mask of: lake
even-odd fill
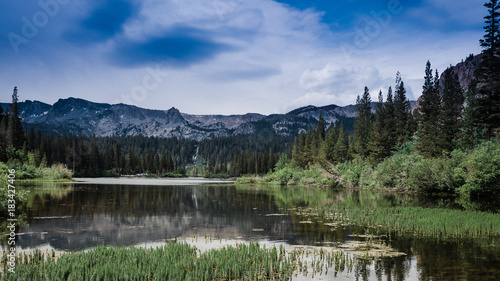
[[[367,236],[364,228],[326,224],[316,219],[297,214],[296,210],[304,207],[338,203],[378,207],[403,206],[413,206],[459,208],[451,198],[432,198],[413,195],[369,191],[337,190],[292,187],[269,187],[246,185],[235,185],[231,182],[193,179],[187,180],[137,179],[79,179],[86,182],[62,184],[38,184],[25,187],[30,190],[26,225],[19,228],[17,239],[18,251],[34,249],[65,251],[86,250],[100,245],[117,246],[154,246],[176,240],[188,242],[202,248],[206,245],[224,245],[235,242],[258,241],[266,245],[284,245],[289,248],[306,247],[341,248],[356,255],[356,246],[369,240],[386,245],[398,254],[392,257],[363,260],[356,262],[352,270],[339,273],[335,280],[498,280],[500,276],[500,246],[495,239],[458,239],[444,240],[424,238],[380,237]],[[299,275],[293,280],[308,280],[312,277]],[[327,276],[316,276],[327,280],[335,278],[331,274]]]

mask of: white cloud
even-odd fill
[[[382,77],[378,69],[372,66],[364,67],[349,67],[337,65],[332,63],[328,63],[323,68],[316,70],[305,70],[300,79],[300,85],[307,93],[303,96],[293,101],[291,105],[307,105],[303,102],[316,102],[316,105],[321,105],[328,101],[343,105],[348,104],[353,104],[357,96],[362,94],[366,85],[369,88],[372,96],[377,96],[379,90],[388,88],[390,80]]]
[[[132,102],[145,108],[166,109],[174,106],[188,113],[219,113],[226,114],[256,112],[267,114],[282,113],[300,106],[333,104],[343,105],[352,104],[367,85],[374,101],[380,89],[385,93],[388,87],[393,85],[396,71],[401,71],[411,99],[415,99],[421,91],[421,81],[427,59],[442,72],[449,64],[456,64],[470,53],[478,53],[478,42],[483,30],[456,30],[450,34],[436,29],[423,31],[410,24],[425,21],[424,12],[434,9],[447,11],[445,19],[461,20],[459,10],[476,19],[461,19],[462,23],[473,25],[482,20],[482,4],[447,0],[425,1],[425,9],[410,8],[397,16],[362,48],[355,48],[354,30],[332,31],[322,20],[323,12],[311,9],[302,11],[270,0],[245,1],[241,0],[176,0],[172,1],[141,1],[139,17],[126,23],[124,32],[105,44],[84,47],[68,46],[60,37],[67,25],[86,6],[84,1],[70,1],[50,22],[16,57],[8,57],[0,67],[0,85],[10,90],[16,85],[20,87],[21,98],[53,102],[60,98],[74,96],[100,102],[128,101],[123,96],[130,97],[136,87],[140,87],[147,72],[145,67],[123,68],[110,64],[106,57],[118,39],[143,40],[157,36],[176,26],[187,26],[204,33],[218,43],[228,44],[236,48],[180,69],[174,69],[160,64],[160,70],[171,73],[144,96]],[[154,61],[148,67],[156,68]],[[25,51],[37,50],[31,54]]]

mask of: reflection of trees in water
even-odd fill
[[[272,239],[289,239],[293,234],[288,217],[265,217],[266,214],[279,212],[272,197],[262,192],[237,192],[234,186],[178,186],[172,187],[142,186],[109,186],[75,185],[74,191],[68,193],[64,196],[50,197],[46,192],[32,197],[31,224],[22,230],[27,233],[20,238],[20,242],[33,247],[47,242],[59,249],[82,249],[100,244],[113,245],[129,245],[144,242],[171,239],[188,234],[205,235],[227,238],[258,238],[263,235]],[[264,229],[261,234],[252,229]]]
[[[75,184],[73,188],[44,192],[38,191],[30,193],[30,226],[24,228],[24,232],[33,232],[18,236],[18,243],[33,247],[48,243],[58,249],[83,249],[101,244],[110,245],[128,245],[151,241],[156,241],[188,235],[196,235],[201,238],[205,234],[214,237],[283,240],[296,245],[317,245],[330,246],[329,242],[341,242],[358,239],[349,234],[364,234],[366,229],[353,227],[333,227],[311,219],[311,223],[303,223],[310,218],[289,214],[285,216],[276,215],[294,206],[320,206],[326,204],[335,204],[347,207],[365,207],[369,208],[397,206],[445,205],[449,202],[407,195],[353,190],[310,189],[283,187],[268,188],[261,190],[242,186],[179,186],[175,187],[147,186],[125,186],[81,185]],[[386,258],[367,261],[359,260],[351,273],[359,280],[408,280],[408,274],[418,272],[418,280],[480,280],[482,276],[500,276],[500,249],[491,245],[492,241],[487,239],[479,240],[438,241],[434,239],[398,238],[385,239],[385,243],[409,255],[395,258]],[[46,217],[43,219],[33,219],[33,217]],[[255,228],[264,230],[256,233]]]
[[[394,258],[386,259],[380,259],[374,262],[375,274],[378,280],[382,280],[382,276],[386,276],[386,280],[390,280],[401,281],[406,279],[409,274],[412,267],[412,256],[405,256],[403,257]]]
[[[491,245],[492,240],[485,239],[481,240],[441,241],[425,239],[401,239],[403,240],[393,241],[393,246],[403,252],[409,249],[408,255],[394,258],[380,258],[373,260],[368,260],[358,259],[353,267],[353,274],[356,280],[373,280],[374,275],[377,280],[446,280],[496,280],[500,274],[500,247]]]
[[[500,274],[500,246],[492,246],[493,239],[474,239],[443,241],[415,239],[410,243],[417,259],[420,275],[422,280],[496,280]]]
[[[31,205],[33,205],[32,216],[39,216],[40,214],[51,215],[71,214],[76,216],[83,215],[93,215],[102,213],[137,217],[164,214],[179,214],[192,212],[197,210],[214,213],[236,210],[240,212],[252,211],[256,208],[277,209],[267,194],[257,192],[253,193],[237,194],[235,187],[187,186],[166,187],[146,186],[83,186],[75,186],[74,192],[69,192],[61,196],[52,197],[50,193],[33,196]]]

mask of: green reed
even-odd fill
[[[467,211],[447,209],[414,207],[354,208],[349,208],[334,206],[327,206],[316,210],[316,214],[321,214],[329,220],[344,224],[355,225],[365,227],[371,227],[383,232],[390,232],[400,235],[410,235],[418,237],[447,238],[479,238],[496,237],[500,236],[500,214],[487,213],[476,211]]]
[[[290,252],[285,251],[283,247],[267,249],[257,243],[252,242],[248,244],[238,244],[233,246],[201,252],[196,248],[187,244],[177,243],[170,243],[164,246],[150,249],[131,247],[98,247],[87,252],[78,252],[63,254],[58,259],[54,258],[54,253],[43,253],[37,250],[32,253],[19,255],[15,274],[2,272],[1,280],[290,280],[293,275],[301,274],[305,275],[326,274],[330,268],[337,272],[352,268],[354,261],[352,257],[342,252],[308,251],[297,249]]]

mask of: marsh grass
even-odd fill
[[[77,252],[64,254],[56,259],[53,253],[42,253],[40,249],[28,254],[21,253],[18,258],[15,274],[2,272],[1,280],[290,280],[294,274],[313,275],[327,274],[329,269],[337,272],[351,269],[355,259],[341,251],[327,252],[322,249],[314,251],[296,249],[290,252],[285,251],[284,246],[267,248],[254,242],[247,244],[239,244],[218,249],[214,249],[202,252],[195,247],[182,243],[172,243],[156,248],[116,247],[99,247],[86,252]],[[5,254],[2,258],[2,268],[6,266],[7,258]]]
[[[332,220],[338,223],[366,227],[375,228],[379,232],[390,232],[399,235],[409,235],[417,237],[444,238],[481,238],[496,237],[500,236],[500,214],[487,213],[476,211],[467,211],[448,209],[413,207],[398,207],[366,208],[349,208],[334,206],[328,206],[312,210],[306,212],[320,214],[330,221]]]

